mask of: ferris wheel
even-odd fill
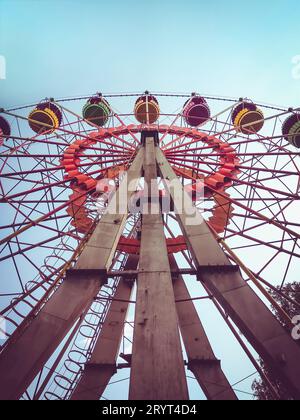
[[[194,93],[190,94],[153,93],[149,91],[131,94],[96,94],[62,99],[47,98],[35,104],[0,110],[0,207],[0,257],[2,277],[0,292],[1,339],[0,356],[0,399],[101,399],[106,388],[122,369],[131,368],[129,394],[130,399],[188,399],[187,372],[191,371],[208,399],[238,399],[238,394],[224,373],[205,331],[195,304],[208,300],[226,323],[226,334],[232,334],[276,399],[279,395],[257,360],[257,353],[297,399],[300,395],[299,371],[293,363],[299,356],[299,348],[270,311],[275,309],[290,328],[293,322],[271,296],[270,290],[291,301],[282,290],[285,284],[298,280],[300,250],[299,189],[300,110],[257,103],[249,98],[225,98]],[[133,182],[133,191],[125,193],[140,206],[137,211],[109,212],[110,205],[126,178]],[[179,214],[174,191],[169,186],[171,180],[187,199],[189,209],[195,209],[202,222],[196,226],[187,226],[187,214]],[[154,180],[158,215],[144,215],[140,208],[150,206],[144,185]],[[171,203],[170,209],[163,209],[167,197]],[[160,388],[154,392],[151,382]]]

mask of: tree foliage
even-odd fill
[[[300,283],[296,282],[292,283],[289,283],[282,287],[283,288],[278,287],[277,291],[269,290],[269,292],[277,303],[280,305],[289,316],[291,319],[295,316],[300,314],[300,308],[299,310],[300,300]],[[271,381],[277,391],[279,395],[281,400],[288,400],[292,399],[291,395],[289,394],[287,390],[281,382],[277,379],[269,368],[265,364],[261,359],[260,364],[263,370]],[[256,399],[261,400],[273,400],[274,398],[267,385],[260,379],[254,381],[252,387]],[[274,309],[276,315],[279,320],[288,331],[289,333],[291,332],[285,321],[281,317]],[[288,300],[283,296],[286,296],[290,299]],[[283,294],[279,294],[278,291],[282,293]]]

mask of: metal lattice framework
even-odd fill
[[[44,108],[35,108],[36,104],[0,111],[10,128],[10,133],[0,132],[1,143],[0,200],[1,209],[0,228],[0,259],[2,267],[0,314],[6,322],[5,339],[1,341],[0,365],[10,350],[43,312],[46,305],[68,280],[68,274],[75,270],[99,227],[109,205],[112,187],[121,185],[125,173],[135,167],[141,149],[145,147],[145,154],[155,156],[148,139],[153,139],[170,169],[156,173],[144,163],[144,178],[135,187],[142,198],[145,179],[157,178],[160,198],[170,194],[164,180],[174,173],[184,189],[203,216],[211,233],[232,265],[240,268],[243,278],[266,304],[280,311],[266,290],[270,288],[288,299],[281,290],[286,283],[296,281],[300,258],[299,186],[299,152],[291,140],[296,132],[290,132],[291,139],[282,133],[282,126],[287,117],[298,114],[298,110],[259,104],[262,130],[254,130],[251,121],[238,128],[232,117],[236,108],[250,100],[202,96],[212,115],[192,128],[189,124],[183,109],[195,95],[155,93],[160,109],[159,117],[153,124],[147,107],[143,112],[149,119],[141,123],[135,120],[137,109],[129,111],[141,94],[128,94],[99,95],[109,107],[108,118],[100,128],[98,121],[82,116],[81,108],[92,96],[42,101],[60,109],[61,121],[39,120],[37,134],[32,131],[37,121],[31,112],[33,108],[45,113]],[[100,289],[95,291],[91,304],[84,307],[68,326],[67,331],[29,380],[24,381],[18,392],[7,397],[29,399],[64,399],[84,397],[85,392],[79,389],[86,366],[93,366],[93,356],[113,311],[123,310],[121,347],[113,356],[118,363],[107,362],[105,374],[108,382],[115,372],[132,367],[132,376],[138,384],[130,353],[134,326],[133,309],[139,295],[135,296],[134,280],[139,276],[138,256],[142,257],[141,239],[142,221],[139,214],[127,214],[120,237],[113,247],[106,280]],[[188,315],[197,318],[194,303],[211,300],[227,325],[228,335],[232,333],[276,398],[276,391],[256,361],[255,346],[239,334],[240,325],[205,283],[193,282],[199,275],[196,257],[183,222],[172,212],[163,215],[166,250],[170,264],[179,321]],[[213,390],[201,380],[208,372],[194,367],[187,336],[185,341],[185,357],[191,370],[208,398],[218,398],[221,390]],[[226,392],[223,399],[234,399],[232,388],[224,376]],[[157,155],[157,166],[165,162]],[[199,189],[203,194],[202,200],[195,194]],[[132,398],[134,391],[133,378],[130,386]],[[100,391],[93,398],[100,398],[105,387]],[[125,285],[124,273],[129,271]],[[179,305],[185,301],[184,311]],[[4,387],[1,380],[1,397]],[[287,314],[282,314],[289,323]]]

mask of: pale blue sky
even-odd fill
[[[300,0],[254,0],[250,2],[213,0],[209,2],[200,0],[110,0],[0,0],[0,54],[6,58],[7,70],[7,80],[0,80],[0,108],[36,102],[45,97],[66,97],[101,92],[132,92],[148,90],[163,92],[198,92],[223,96],[242,97],[248,96],[257,101],[289,106],[300,106],[300,81],[292,78],[292,58],[300,54],[299,31]],[[232,383],[253,372],[252,366],[247,363],[242,352],[238,352],[224,360],[224,367]],[[211,337],[217,350],[230,353],[232,338],[223,335],[220,330]],[[207,303],[202,306],[205,325],[213,328],[220,321],[218,315],[211,316]],[[246,383],[239,385],[239,389],[250,390],[251,379]],[[115,389],[107,393],[107,397],[121,396]],[[198,390],[193,389],[192,397],[197,396]]]
[[[192,91],[238,97],[248,96],[260,101],[286,105],[298,105],[300,93],[300,81],[292,78],[292,57],[300,53],[299,36],[298,32],[300,5],[298,0],[254,0],[244,3],[234,0],[223,1],[179,0],[117,0],[111,1],[91,0],[0,0],[0,53],[7,59],[7,79],[0,81],[0,105],[7,106],[31,102],[47,96],[62,97],[99,91],[110,92],[145,90],[188,92]]]

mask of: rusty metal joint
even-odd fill
[[[113,370],[115,374],[116,372],[117,374],[117,367],[116,363],[103,363],[90,362],[86,363],[86,369],[89,368],[94,369],[98,369],[109,368]]]
[[[91,277],[99,275],[99,277],[105,277],[106,280],[107,278],[107,274],[108,274],[106,269],[90,269],[86,268],[88,269],[68,269],[66,272],[66,276],[69,277],[73,277],[71,276],[77,277],[75,276],[80,276],[84,275],[88,277]]]
[[[197,273],[199,277],[204,274],[210,274],[223,273],[221,274],[228,273],[232,273],[239,272],[239,266],[237,265],[202,265],[198,267]]]
[[[193,368],[197,366],[212,366],[216,365],[220,366],[221,365],[221,361],[219,359],[215,358],[211,358],[205,359],[206,358],[201,359],[195,358],[197,359],[192,359],[188,362],[187,366],[189,370],[193,371]]]

